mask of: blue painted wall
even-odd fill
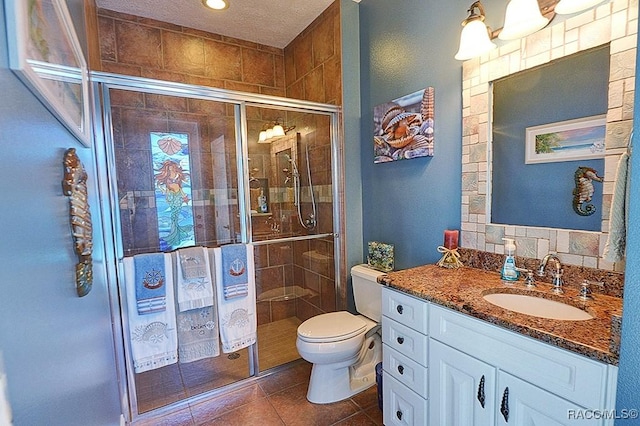
[[[3,199],[0,218],[3,228],[0,250],[0,345],[8,381],[8,395],[14,416],[14,425],[119,425],[120,409],[110,312],[105,273],[97,195],[94,162],[90,149],[82,147],[74,138],[30,92],[8,68],[8,58],[4,10],[0,4],[0,130],[2,191]],[[94,288],[86,297],[78,298],[75,289],[75,256],[68,217],[69,199],[62,194],[63,154],[68,147],[75,147],[90,176],[90,198],[94,227]],[[81,0],[72,0],[70,5],[82,8]]]
[[[434,247],[442,243],[442,230],[460,227],[461,119],[461,63],[452,58],[458,47],[460,24],[471,1],[409,0],[404,1],[364,0],[360,3],[362,122],[362,152],[363,242],[349,241],[349,245],[365,244],[372,239],[396,244],[396,268],[401,269],[436,261],[439,257]],[[373,135],[372,112],[374,106],[431,85],[436,89],[436,144],[434,157],[374,165],[372,142]],[[623,332],[617,401],[617,408],[640,408],[640,273],[640,257],[632,254],[627,259],[623,324]],[[628,249],[630,253],[640,253],[640,229],[632,225],[640,222],[640,198],[632,196]],[[484,0],[488,25],[494,29],[502,27],[506,0]],[[637,147],[631,166],[640,171],[640,158]],[[640,188],[640,172],[632,178],[632,188]],[[634,124],[636,139],[640,139],[640,124],[636,118]],[[640,115],[640,97],[635,98],[636,117]],[[619,421],[620,426],[635,424],[629,421]]]
[[[461,63],[452,58],[457,48],[461,20],[465,18],[466,2],[460,2],[460,7],[453,7],[449,1],[406,0],[401,2],[382,0],[365,0],[360,3],[362,106],[362,149],[363,247],[369,240],[395,244],[396,269],[403,269],[421,264],[435,262],[439,257],[436,247],[443,244],[443,229],[460,229],[461,170]],[[427,157],[373,165],[373,107],[429,86],[435,87],[435,155],[431,159]]]
[[[578,167],[589,167],[598,171],[600,176],[604,177],[604,159],[525,164],[525,136],[527,127],[586,117],[606,114],[608,106],[609,49],[605,47],[582,52],[496,81],[493,86],[493,139],[492,148],[493,160],[492,201],[491,218],[493,223],[600,231],[602,216],[602,183],[593,182],[595,192],[591,203],[598,209],[591,216],[579,216],[573,209],[574,174]]]
[[[630,207],[628,223],[627,248],[622,326],[621,354],[620,358],[616,407],[619,413],[626,409],[640,409],[640,345],[640,255],[640,227],[637,226],[640,221],[640,199],[639,195],[640,180],[640,148],[640,97],[636,95],[634,103],[634,114],[633,139],[632,143],[635,148],[631,158],[631,169],[636,172],[631,174]],[[621,420],[616,421],[616,425],[624,426],[633,424],[637,424],[638,420]],[[635,80],[636,88],[640,83],[640,75],[637,70],[640,63],[640,55],[636,60],[636,76]]]

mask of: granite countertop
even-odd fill
[[[498,273],[467,267],[456,269],[447,269],[432,265],[426,265],[405,270],[392,272],[378,278],[380,283],[414,296],[469,315],[521,334],[526,335],[599,361],[614,365],[618,365],[618,352],[619,336],[612,332],[612,320],[615,325],[621,315],[623,299],[594,293],[594,300],[584,302],[577,299],[579,290],[565,286],[565,294],[560,296],[551,293],[551,285],[538,282],[536,288],[532,290],[526,289],[523,278],[512,284],[503,284]],[[519,313],[501,308],[486,301],[483,296],[493,292],[526,294],[563,302],[584,309],[595,318],[581,321],[569,321],[540,318]]]

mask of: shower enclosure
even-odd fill
[[[93,77],[96,102],[96,154],[102,198],[101,210],[106,229],[113,231],[106,250],[112,305],[122,380],[121,390],[127,397],[131,417],[135,419],[148,413],[177,408],[186,403],[222,392],[242,380],[299,358],[295,345],[297,325],[311,316],[335,310],[341,284],[338,272],[340,268],[338,181],[338,108],[334,106],[147,79],[95,73]],[[178,363],[142,373],[134,374],[131,359],[122,266],[123,257],[144,253],[167,252],[190,246],[216,247],[227,243],[250,243],[254,244],[258,333],[258,343],[240,351],[189,363]],[[283,130],[268,139],[260,134],[272,130],[278,125]]]

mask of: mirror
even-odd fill
[[[533,258],[541,258],[550,251],[560,253],[563,263],[614,271],[615,266],[600,257],[608,232],[608,211],[613,191],[617,161],[626,148],[632,127],[636,44],[635,7],[632,11],[627,4],[608,3],[565,20],[556,20],[548,27],[524,38],[503,44],[493,53],[463,62],[462,195],[461,247],[504,254],[503,237],[514,237],[518,242],[516,255]],[[519,72],[543,65],[578,52],[589,50],[610,43],[609,65],[604,166],[602,188],[602,214],[600,226],[594,231],[562,229],[548,225],[527,226],[514,223],[491,223],[492,177],[491,114],[491,82]]]
[[[492,166],[491,223],[596,231],[601,231],[602,211],[602,185],[597,176],[604,176],[604,119],[608,104],[609,64],[609,44],[567,56],[543,65],[507,76],[492,83]],[[590,174],[585,174],[579,188],[585,195],[577,200],[580,205],[574,205],[575,174],[582,166],[596,171],[595,179],[589,179]],[[554,123],[570,123],[562,128],[575,128],[563,132],[549,133],[562,126]],[[602,124],[593,129],[591,117],[601,118]],[[526,137],[528,128],[538,128],[536,136]],[[544,135],[557,136],[545,139]]]

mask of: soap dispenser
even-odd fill
[[[519,277],[519,272],[517,269],[515,261],[515,253],[516,247],[514,239],[506,238],[502,238],[505,242],[505,257],[504,264],[501,270],[501,278],[503,281],[510,282],[517,281]]]

